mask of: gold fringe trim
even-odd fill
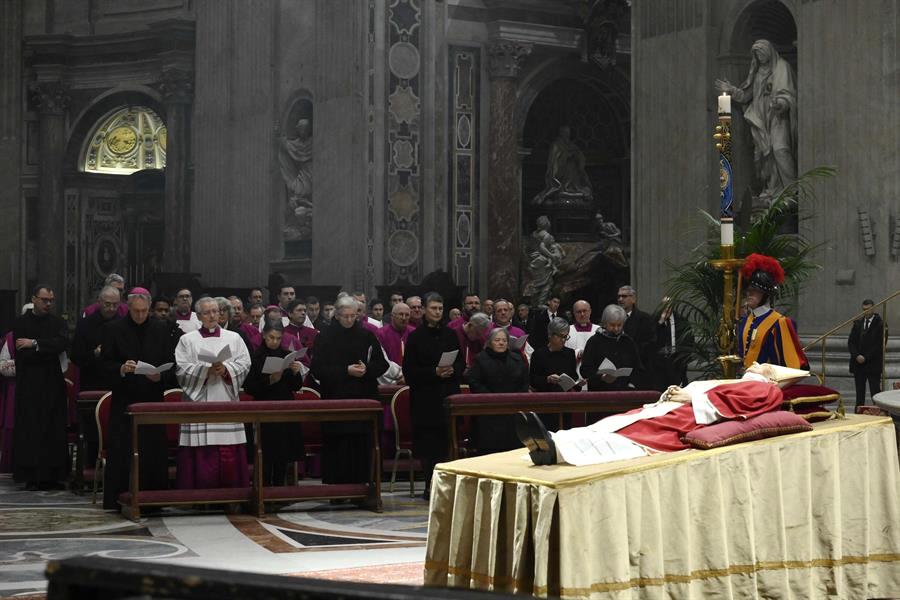
[[[783,403],[793,406],[798,404],[811,403],[826,403],[839,400],[841,398],[840,394],[829,394],[820,396],[797,397],[786,401]]]
[[[734,565],[718,569],[700,569],[687,574],[666,574],[660,577],[645,577],[633,578],[627,581],[596,582],[585,588],[560,588],[560,597],[586,597],[593,593],[620,591],[636,588],[658,587],[670,584],[687,584],[700,580],[752,574],[763,571],[782,571],[813,568],[831,568],[862,564],[900,562],[900,554],[892,553],[883,553],[864,556],[848,556],[837,559],[822,558],[809,560],[783,561],[762,561],[754,564]],[[522,592],[529,581],[520,581],[508,576],[497,577],[475,572],[463,567],[455,567],[443,562],[425,561],[425,570],[464,578],[494,588],[502,586],[500,590],[514,584],[517,591]],[[533,588],[532,593],[537,596],[546,596],[549,590],[547,586],[528,586]]]
[[[669,453],[665,453],[623,461],[627,464],[633,461],[642,461],[636,465],[598,473],[593,473],[558,481],[550,481],[533,477],[510,476],[499,473],[491,473],[463,468],[454,465],[467,463],[470,458],[437,465],[435,471],[442,474],[452,474],[509,483],[519,483],[542,486],[552,489],[560,489],[670,466],[689,461],[712,457],[724,453],[728,453],[752,444],[757,445],[780,443],[789,440],[826,435],[837,432],[851,431],[879,426],[894,426],[891,417],[874,417],[867,415],[851,415],[836,426],[836,421],[827,421],[827,426],[810,431],[794,433],[789,436],[782,436],[747,442],[706,450],[685,450]],[[549,469],[589,469],[592,467],[574,467],[570,465],[555,465]],[[527,452],[523,447],[521,454]],[[534,469],[539,472],[544,469]]]

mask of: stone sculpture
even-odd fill
[[[585,204],[591,202],[593,197],[591,184],[585,170],[585,158],[583,153],[571,139],[571,129],[565,125],[560,127],[558,136],[552,143],[549,150],[544,189],[532,199],[532,204],[538,206],[549,204]]]
[[[544,215],[537,218],[537,228],[532,234],[534,248],[529,255],[529,268],[532,279],[531,285],[532,289],[531,299],[532,305],[537,307],[544,306],[549,299],[552,292],[555,277],[565,256],[565,252],[560,244],[556,242],[554,237],[550,232],[550,219]]]
[[[743,116],[750,125],[754,148],[754,158],[757,175],[763,182],[763,189],[759,196],[760,203],[767,205],[789,184],[797,179],[797,92],[793,70],[789,63],[781,57],[771,42],[763,39],[755,41],[751,49],[751,66],[746,80],[738,87],[725,80],[716,80],[716,87],[720,92],[729,93],[735,102],[744,105]]]
[[[287,189],[287,201],[285,213],[284,236],[285,241],[311,239],[312,229],[312,168],[313,152],[312,125],[310,119],[304,117],[297,120],[292,137],[283,134],[279,135],[279,162],[281,173]]]

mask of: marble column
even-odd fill
[[[64,294],[65,246],[65,211],[62,168],[65,150],[65,116],[70,100],[67,86],[58,81],[34,83],[31,88],[39,114],[39,146],[40,150],[39,207],[31,207],[41,224],[41,240],[38,244],[38,282],[50,284],[56,292],[57,306],[66,306]]]
[[[531,52],[531,45],[517,42],[503,41],[493,43],[488,47],[490,86],[489,166],[488,185],[488,264],[489,274],[487,295],[492,298],[504,297],[515,301],[520,292],[520,279],[519,275],[521,219],[518,149],[514,114],[518,75],[523,61]]]
[[[163,70],[159,84],[166,112],[165,120],[167,131],[165,180],[163,271],[171,273],[184,273],[190,271],[190,193],[188,177],[189,145],[189,118],[193,96],[193,73],[182,69],[172,68]]]

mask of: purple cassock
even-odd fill
[[[303,326],[297,326],[292,323],[284,328],[284,333],[282,345],[284,348],[284,338],[289,335],[294,337],[293,346],[290,351],[298,350],[301,348],[307,348],[307,352],[299,361],[307,367],[311,366],[312,348],[315,338],[319,332],[317,329]]]
[[[366,329],[370,331],[377,336],[377,333],[382,329],[372,324],[368,321],[368,317],[366,315],[362,315],[357,321]]]
[[[15,374],[12,370],[9,375],[4,372],[0,386],[0,473],[8,473],[12,471],[13,429],[15,417]],[[0,342],[0,348],[2,348],[2,360],[15,360],[15,344],[11,330]],[[8,353],[9,359],[5,358]]]
[[[99,302],[90,305],[82,310],[82,318],[87,317],[95,313],[100,310],[101,306]],[[126,302],[121,302],[117,308],[117,314],[120,318],[125,316],[128,312],[128,307]]]
[[[454,331],[458,339],[461,353],[464,355],[466,368],[472,365],[476,356],[483,350],[488,332],[492,329],[493,325],[492,323],[479,339],[474,341],[469,339],[463,328],[467,321],[462,316],[448,323],[448,328]]]
[[[262,335],[258,327],[250,323],[243,323],[239,328],[239,333],[243,334],[246,340],[249,342],[251,354],[256,352],[263,343]]]
[[[377,331],[376,335],[389,360],[402,366],[407,339],[410,333],[416,329],[408,324],[402,331],[398,331],[393,324],[388,324]]]

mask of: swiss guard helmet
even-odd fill
[[[777,295],[780,286],[783,282],[785,277],[784,270],[775,258],[761,254],[753,253],[747,257],[741,271],[742,276],[747,282],[747,288],[756,288],[764,293],[767,301]]]

